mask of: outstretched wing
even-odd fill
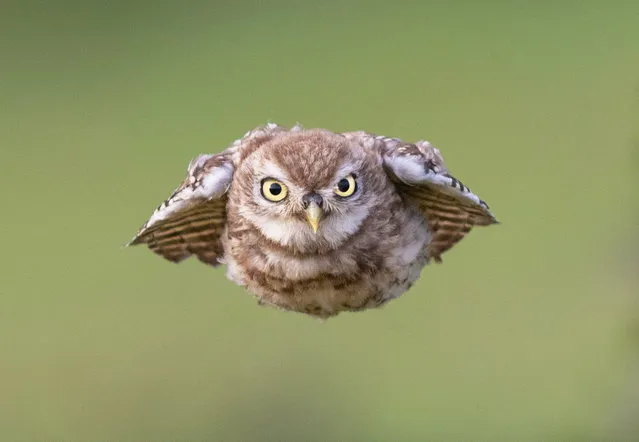
[[[452,247],[467,235],[474,226],[484,226],[498,223],[487,204],[483,201],[458,179],[449,174],[439,150],[426,141],[420,141],[413,144],[394,138],[389,138],[361,132],[343,134],[350,138],[357,139],[368,147],[380,149],[385,169],[403,195],[414,202],[424,214],[432,234],[432,239],[428,246],[428,255],[437,262],[441,262],[441,255]]]
[[[148,221],[141,227],[136,235],[127,245],[147,244],[152,251],[173,262],[179,262],[194,254],[202,262],[215,266],[219,264],[219,259],[223,258],[223,249],[220,238],[226,224],[226,193],[231,183],[234,171],[234,167],[228,152],[215,155],[200,155],[189,164],[187,176],[180,186],[156,209]]]

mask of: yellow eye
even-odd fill
[[[357,189],[357,184],[354,175],[348,175],[348,176],[340,180],[335,187],[334,191],[338,196],[343,197],[349,197],[353,195]]]
[[[286,198],[288,194],[288,190],[285,184],[277,180],[273,179],[266,179],[262,181],[261,192],[264,198],[268,200],[273,202],[277,202],[281,201]]]

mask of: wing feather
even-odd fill
[[[187,170],[187,176],[181,184],[154,212],[148,221],[141,227],[136,235],[126,246],[145,244],[155,253],[170,261],[177,263],[193,255],[206,264],[217,266],[223,258],[224,253],[221,238],[226,225],[226,212],[227,192],[233,176],[234,169],[230,154],[226,152],[218,155],[200,155],[191,162]]]
[[[177,189],[160,205],[127,246],[145,244],[154,252],[172,262],[179,262],[193,255],[205,263],[216,266],[225,258],[221,239],[226,227],[226,214],[227,192],[232,180],[235,167],[243,158],[268,139],[288,130],[281,126],[270,122],[250,130],[241,138],[236,140],[223,153],[201,155],[192,160],[187,169],[187,176]],[[302,130],[301,126],[297,125],[289,130],[293,132]]]
[[[428,255],[437,262],[442,262],[441,255],[450,249],[467,235],[474,226],[486,226],[498,223],[487,204],[458,179],[450,174],[439,151],[427,141],[408,143],[396,138],[383,137],[361,131],[346,133],[342,135],[359,142],[366,147],[380,150],[385,168],[391,179],[395,182],[400,193],[417,206],[426,218],[432,237],[428,247]]]

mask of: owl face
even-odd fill
[[[366,155],[364,151],[349,145],[347,140],[337,136],[329,137],[324,133],[312,134],[306,133],[302,136],[293,134],[288,137],[264,144],[247,158],[237,173],[251,183],[250,192],[245,192],[240,214],[258,227],[263,235],[283,246],[291,247],[302,252],[338,247],[358,230],[369,214],[372,206],[372,196],[384,177],[379,173],[372,172],[382,168],[368,167],[375,159]]]

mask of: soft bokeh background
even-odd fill
[[[335,0],[309,2],[31,1],[0,1],[0,181],[3,191],[0,216],[0,440],[19,440],[406,441],[591,440],[639,440],[637,384],[637,304],[630,296],[637,287],[637,239],[636,148],[639,138],[639,3],[632,1],[457,1],[387,2]],[[445,256],[445,265],[428,267],[416,287],[382,310],[340,316],[323,323],[299,315],[258,307],[254,299],[225,279],[224,273],[194,261],[175,266],[142,249],[121,247],[181,180],[190,159],[201,152],[218,152],[250,128],[268,121],[342,130],[363,129],[408,140],[429,139],[441,149],[452,171],[490,204],[502,225],[477,230]]]

